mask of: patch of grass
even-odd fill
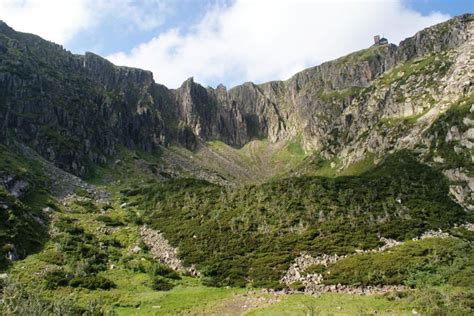
[[[374,158],[375,160],[375,155],[372,153],[367,153],[364,159],[358,161],[350,165],[344,169],[339,173],[339,176],[354,176],[361,175],[369,171],[375,167]]]
[[[392,301],[382,296],[368,295],[370,296],[360,296],[341,294],[331,294],[323,294],[319,297],[303,295],[292,295],[281,298],[281,302],[276,304],[250,311],[248,315],[256,316],[273,315],[357,315],[388,314],[398,314],[396,315],[408,314],[411,310],[409,305],[404,301]]]
[[[437,72],[439,77],[446,72],[450,67],[452,63],[448,56],[448,52],[443,52],[436,54],[431,54],[418,58],[410,60],[384,74],[380,78],[380,82],[385,85],[390,85],[395,83],[398,85],[404,84],[411,76],[430,75]]]

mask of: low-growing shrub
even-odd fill
[[[71,280],[70,279],[69,285],[72,287],[79,287],[91,290],[101,289],[106,290],[108,290],[116,287],[115,283],[108,279],[101,276],[94,275],[90,275],[88,276],[80,277],[76,277]]]
[[[59,287],[69,286],[69,279],[67,273],[63,271],[57,270],[54,271],[48,272],[49,273],[45,274],[44,279],[46,283],[46,288],[49,289],[56,289]]]
[[[319,264],[315,264],[306,268],[303,272],[304,275],[313,274],[322,274],[324,271],[325,273],[326,267],[324,266]]]
[[[100,215],[96,217],[97,220],[105,224],[105,225],[115,227],[124,225],[124,223],[118,219],[114,217],[112,217],[105,215]]]
[[[171,290],[174,286],[174,285],[164,278],[159,276],[156,276],[152,277],[150,282],[150,286],[153,290],[160,291],[167,291]]]
[[[153,276],[160,276],[171,279],[177,280],[181,279],[180,275],[175,271],[169,267],[157,262],[152,264],[151,265],[148,272]]]
[[[304,291],[305,287],[305,286],[301,281],[297,281],[289,285],[289,288],[297,291]]]

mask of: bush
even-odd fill
[[[152,263],[150,268],[148,272],[153,276],[161,276],[167,278],[176,280],[180,280],[181,278],[179,274],[171,268],[160,263]]]
[[[305,288],[304,284],[300,281],[297,281],[289,285],[289,288],[297,291],[304,291],[305,289]]]
[[[115,283],[114,283],[108,279],[100,276],[94,275],[89,275],[91,276],[77,277],[72,279],[69,283],[70,286],[75,288],[79,287],[91,290],[101,289],[106,290],[108,290],[116,287]]]
[[[69,280],[66,273],[65,272],[56,270],[57,271],[53,271],[49,272],[45,275],[44,279],[46,283],[46,288],[49,289],[57,289],[55,288],[61,287],[68,286],[69,282]]]
[[[123,226],[124,224],[123,222],[116,218],[113,218],[106,215],[100,215],[95,218],[99,221],[104,223],[105,225],[115,227],[119,226]]]
[[[428,287],[426,288],[416,290],[411,293],[408,298],[412,301],[412,305],[416,307],[417,311],[421,314],[426,315],[472,315],[472,311],[474,308],[474,291],[470,288],[456,289],[447,287],[443,288]]]
[[[159,276],[152,277],[150,285],[150,286],[153,290],[160,291],[167,291],[171,290],[174,286],[173,284],[168,281],[164,278]]]

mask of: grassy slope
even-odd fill
[[[60,211],[57,216],[76,220],[76,225],[85,229],[85,233],[92,234],[96,245],[100,242],[108,244],[106,251],[111,264],[116,265],[113,270],[107,268],[98,272],[98,276],[104,276],[116,284],[115,288],[107,291],[65,287],[45,291],[42,296],[50,300],[68,296],[85,308],[93,302],[105,305],[104,310],[114,309],[119,315],[144,314],[210,313],[218,310],[236,294],[248,293],[246,289],[206,287],[202,284],[228,284],[241,285],[242,271],[254,280],[253,285],[272,285],[295,255],[306,247],[327,253],[350,251],[368,242],[367,247],[373,247],[379,243],[367,233],[357,234],[357,220],[347,227],[338,219],[341,209],[334,208],[325,214],[328,225],[318,220],[314,232],[324,232],[330,225],[336,225],[329,230],[331,238],[311,237],[312,225],[300,225],[298,220],[312,214],[308,208],[313,205],[329,205],[348,202],[339,193],[347,191],[348,197],[369,194],[367,202],[374,212],[379,207],[371,201],[371,186],[378,187],[377,198],[383,200],[384,193],[388,199],[380,207],[390,209],[390,202],[401,187],[406,186],[403,192],[414,194],[404,197],[407,205],[415,208],[424,198],[433,200],[420,222],[415,220],[412,230],[396,232],[412,236],[429,227],[434,228],[446,221],[455,220],[456,215],[445,210],[457,210],[439,194],[447,190],[437,173],[427,167],[418,164],[408,156],[395,156],[392,161],[369,171],[363,177],[317,178],[301,178],[278,180],[264,185],[250,186],[226,193],[222,187],[195,180],[174,180],[159,184],[155,182],[147,167],[135,164],[137,157],[132,153],[126,153],[113,174],[110,170],[102,170],[102,176],[122,180],[106,185],[114,194],[112,208],[107,211],[107,216],[113,220],[105,222],[99,219],[101,215],[98,207],[87,203],[82,203]],[[184,243],[193,239],[191,233],[187,234],[187,224],[193,233],[199,228],[198,248],[189,244],[180,244],[182,254],[187,261],[195,255],[204,256],[202,267],[207,276],[202,280],[186,277],[181,280],[170,280],[176,287],[168,292],[156,291],[149,287],[151,277],[149,273],[136,270],[136,262],[151,260],[145,250],[136,255],[129,255],[129,248],[137,244],[137,229],[143,219],[156,226],[158,222],[168,227],[159,227],[167,234],[173,234],[173,226],[183,235],[167,236],[176,243],[181,237]],[[348,297],[344,295],[324,295],[320,298],[301,296],[289,296],[276,305],[260,309],[256,313],[283,315],[288,311],[292,314],[302,314],[310,308],[325,314],[377,310],[381,312],[391,310],[402,313],[420,305],[411,298],[395,302],[379,296],[361,297]],[[57,247],[59,241],[54,239],[47,243],[43,251],[15,264],[10,273],[35,289],[45,286],[45,278],[36,274],[52,263],[60,253]],[[266,219],[269,226],[270,235],[263,239],[257,235],[246,239],[245,234],[255,230],[254,224],[260,225]],[[150,212],[158,205],[165,208],[173,206],[173,216],[164,221],[153,221],[156,211]],[[205,216],[196,222],[188,216],[195,205],[193,201],[198,195],[208,202],[195,209]],[[222,240],[215,223],[217,213],[223,222],[233,223],[234,228],[223,228],[229,239]],[[219,265],[212,264],[213,256],[201,250],[213,250],[213,245],[222,241],[228,253],[217,252],[215,257]],[[438,221],[429,214],[437,209],[437,205],[442,208],[447,219]],[[74,258],[74,252],[66,251],[60,264],[73,271],[68,257]],[[111,234],[102,234],[96,229],[105,223],[114,229]],[[230,207],[218,212],[220,203],[227,203],[233,198],[237,208]],[[317,204],[300,199],[317,191]],[[119,206],[123,201],[123,193],[134,196],[129,198],[130,205],[123,209]],[[432,180],[438,185],[432,196],[425,194]],[[233,255],[233,245],[239,246],[248,256]],[[392,191],[383,192],[381,185],[385,180]],[[407,170],[418,170],[407,179],[403,176]],[[252,251],[247,250],[249,243],[261,245]],[[147,203],[137,203],[137,197],[143,194]],[[371,169],[363,164],[354,171]],[[139,177],[128,177],[129,172],[142,175]],[[139,183],[133,192],[129,190],[133,183]],[[283,209],[279,199],[289,202]],[[327,204],[319,198],[328,195]],[[261,207],[265,207],[269,213],[261,213]],[[349,202],[355,206],[363,200]],[[249,263],[253,266],[251,271],[246,270]],[[242,210],[248,210],[248,218]],[[180,223],[171,225],[172,220]],[[346,228],[351,231],[344,234]]]
[[[228,189],[202,181],[189,179],[173,180],[161,183],[142,184],[122,190],[123,200],[142,212],[141,220],[162,231],[172,244],[179,246],[181,255],[188,264],[195,263],[203,270],[209,283],[215,285],[233,285],[276,286],[278,280],[293,258],[301,251],[309,251],[313,253],[350,253],[358,249],[376,248],[380,244],[377,235],[402,240],[413,238],[430,229],[447,228],[457,222],[463,222],[466,215],[463,210],[448,197],[448,184],[442,174],[418,162],[408,153],[399,153],[389,158],[379,166],[359,177],[341,177],[335,178],[303,177],[278,180],[264,184]],[[402,205],[395,201],[398,196],[403,200]]]
[[[0,144],[0,171],[28,183],[28,188],[25,194],[20,199],[16,198],[0,186],[0,202],[8,206],[6,210],[2,209],[0,213],[0,244],[2,248],[0,250],[0,271],[6,268],[8,264],[4,257],[6,252],[15,246],[17,254],[22,258],[28,254],[40,250],[47,238],[46,227],[38,223],[38,220],[47,223],[46,215],[42,212],[42,208],[49,206],[56,209],[56,206],[46,189],[47,181],[43,174],[41,167],[37,164],[27,160],[12,150]]]

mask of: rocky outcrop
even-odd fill
[[[152,94],[157,94],[151,73],[141,70],[115,66],[99,56],[89,53],[84,56],[76,56],[51,43],[33,35],[15,32],[7,27],[2,27],[0,34],[0,44],[7,49],[0,53],[0,127],[4,142],[15,140],[29,145],[50,161],[55,163],[60,167],[77,175],[83,176],[88,172],[91,164],[105,162],[109,156],[114,155],[119,144],[132,148],[151,150],[164,143],[164,126]]]
[[[10,194],[16,198],[20,198],[21,197],[27,192],[29,187],[29,183],[25,180],[15,175],[12,175],[6,172],[2,171],[0,171],[0,186],[3,186]]]
[[[474,210],[474,178],[467,175],[466,171],[459,168],[454,169],[448,169],[443,172],[447,178],[451,181],[450,189],[450,193],[454,200],[458,202],[462,206],[469,210]]]
[[[149,248],[153,258],[175,270],[183,272],[186,271],[195,276],[199,276],[199,273],[194,266],[189,267],[185,267],[181,261],[178,256],[178,250],[170,245],[168,241],[164,238],[161,232],[143,226],[140,229],[140,235],[143,241]]]
[[[190,125],[195,135],[203,140],[220,139],[230,144],[240,146],[255,138],[266,138],[272,142],[291,139],[300,135],[306,151],[319,151],[329,158],[339,155],[348,164],[361,159],[368,152],[385,152],[397,147],[407,147],[421,138],[419,129],[404,135],[407,131],[400,130],[387,132],[378,128],[382,126],[388,130],[384,120],[397,119],[423,114],[438,101],[447,98],[444,89],[450,90],[450,94],[460,96],[469,90],[469,69],[474,66],[461,52],[469,52],[472,35],[473,15],[465,15],[418,32],[415,36],[402,41],[399,46],[394,45],[376,46],[303,71],[286,81],[278,81],[261,84],[246,83],[226,91],[222,86],[218,88],[220,97],[215,98],[213,89],[206,89],[188,79],[176,92],[182,119]],[[238,117],[237,123],[215,124],[218,120],[209,117],[209,112],[217,112],[233,106]],[[404,63],[413,63],[412,69],[424,59],[427,65],[413,76],[405,70],[397,72],[393,69],[401,69]],[[463,73],[455,78],[448,78],[455,69],[463,69]],[[245,131],[230,139],[226,135],[237,135],[233,128]],[[431,88],[434,82],[442,88],[435,91]],[[462,46],[458,53],[446,54],[449,50],[456,50]],[[228,126],[228,130],[223,133],[222,126]],[[393,78],[386,74],[394,70]],[[456,58],[464,65],[456,64]],[[424,123],[426,128],[432,119]]]
[[[291,288],[292,284],[300,283],[304,288],[305,293],[318,295],[322,293],[333,292],[333,293],[364,294],[382,294],[393,291],[403,290],[404,286],[383,286],[355,287],[338,284],[339,285],[326,285],[322,283],[324,278],[322,273],[309,273],[308,268],[315,266],[321,266],[326,268],[340,260],[348,257],[348,255],[338,256],[337,254],[331,255],[324,254],[313,258],[309,253],[301,253],[290,266],[284,276],[280,279],[280,283],[284,284]],[[349,256],[356,256],[365,253],[374,253],[383,252],[403,243],[392,239],[381,237],[380,240],[384,244],[378,248],[366,250],[358,250]],[[420,236],[412,240],[421,240],[429,238],[447,238],[451,237],[449,234],[441,231],[430,230],[425,232]],[[468,223],[466,227],[470,227]]]
[[[286,274],[281,278],[280,282],[288,286],[296,282],[302,282],[306,286],[309,284],[321,284],[323,278],[321,274],[304,274],[304,271],[308,268],[314,265],[320,265],[325,267],[336,262],[341,259],[345,258],[347,256],[330,255],[324,254],[317,257],[313,257],[307,253],[303,253],[295,259],[293,264],[289,268]]]

